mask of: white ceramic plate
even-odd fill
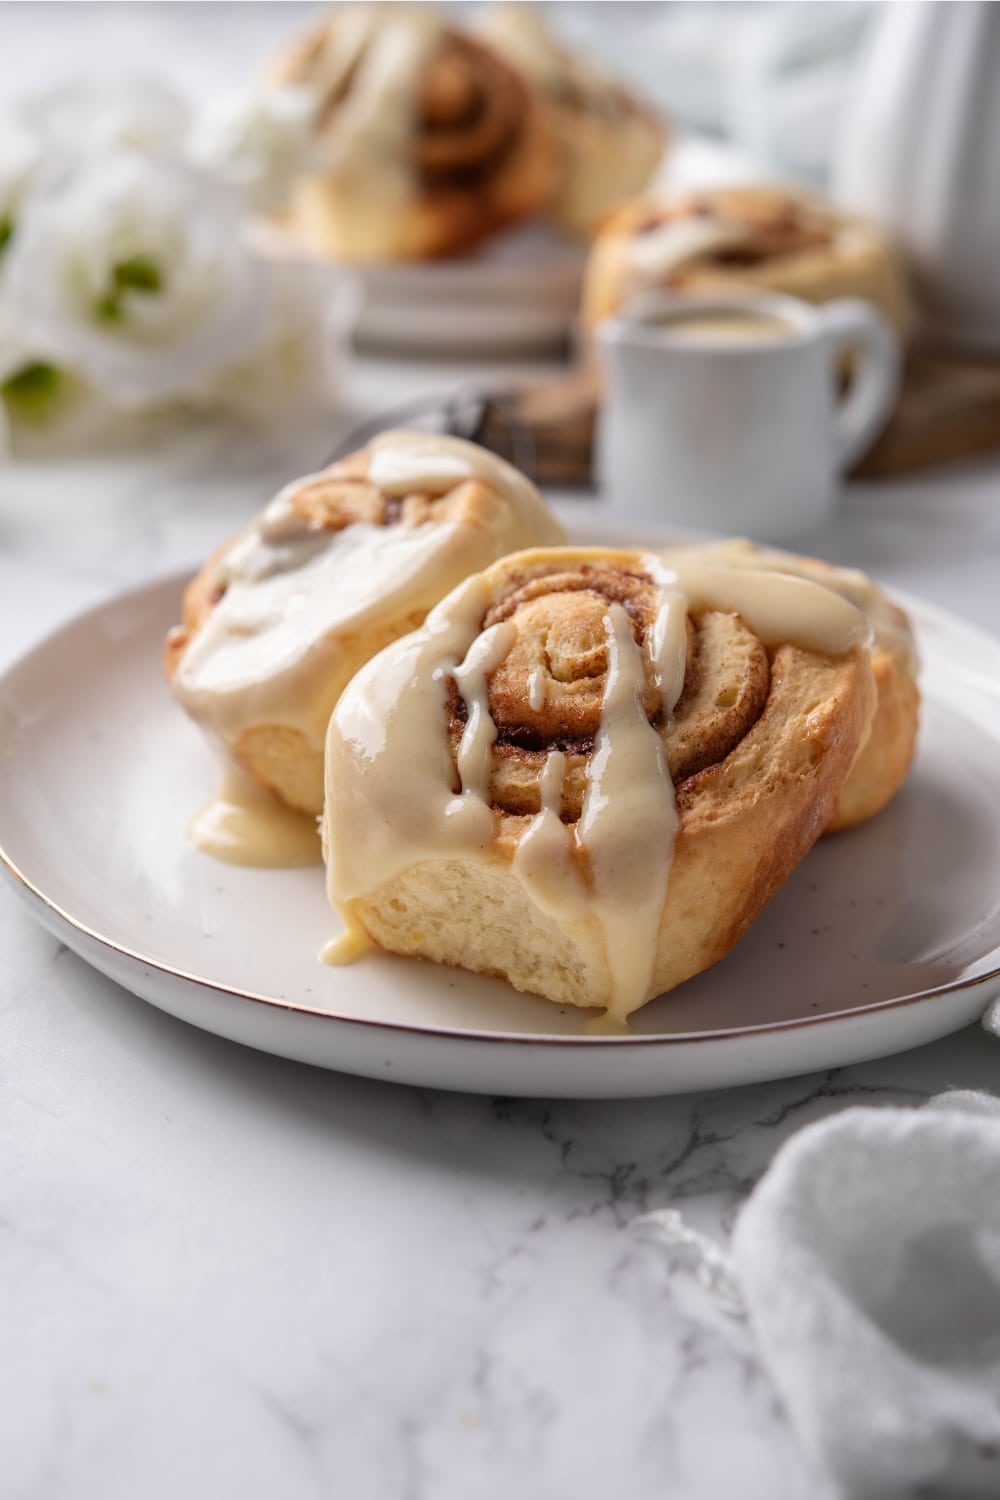
[[[390,263],[351,268],[360,292],[360,305],[353,333],[364,348],[400,352],[506,354],[538,352],[564,346],[577,320],[585,255],[584,248],[542,227],[529,227],[500,237],[472,256],[419,263]]]
[[[313,272],[323,273],[337,307],[351,307],[346,319],[357,344],[368,351],[444,355],[496,355],[532,354],[564,348],[576,327],[587,248],[543,225],[530,225],[501,235],[467,256],[420,262],[390,262],[365,265],[324,262],[305,251],[289,233],[271,228],[259,236],[262,246],[275,256],[305,264]]]
[[[865,827],[818,844],[739,946],[717,967],[643,1009],[628,1038],[587,1037],[582,1016],[512,992],[505,984],[382,954],[338,970],[321,966],[315,955],[335,929],[319,869],[264,873],[219,864],[189,848],[183,833],[191,811],[214,792],[217,770],[202,738],[171,702],[160,671],[161,638],[176,617],[182,580],[172,578],[101,606],[51,636],[0,680],[0,858],[14,889],[38,920],[87,961],[144,999],[199,1026],[258,1048],[343,1071],[446,1088],[507,1094],[595,1097],[677,1092],[751,1082],[883,1055],[936,1039],[977,1018],[1000,987],[1000,643],[943,613],[909,600],[919,631],[927,699],[917,762],[904,790],[886,812]]]

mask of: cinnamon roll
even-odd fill
[[[732,947],[828,823],[875,709],[864,615],[843,597],[807,578],[637,552],[566,548],[521,552],[468,579],[431,612],[422,628],[387,649],[354,678],[331,717],[327,743],[327,796],[323,823],[330,899],[347,926],[348,952],[364,942],[493,975],[560,1004],[605,1008],[620,1021],[649,999],[717,961]]]
[[[918,662],[916,645],[909,617],[860,570],[837,567],[820,560],[783,551],[762,548],[744,539],[732,539],[702,546],[666,548],[659,554],[668,565],[687,559],[724,567],[768,571],[806,578],[831,589],[859,609],[869,624],[871,661],[877,696],[876,710],[868,734],[854,762],[826,831],[845,830],[870,818],[887,805],[901,787],[913,758],[919,721],[920,695],[917,678]]]
[[[588,328],[612,314],[633,295],[653,289],[705,295],[753,291],[781,292],[816,304],[846,297],[862,297],[873,303],[898,330],[905,331],[908,320],[908,294],[901,260],[881,229],[867,222],[844,216],[820,200],[786,189],[768,186],[742,186],[632,202],[610,216],[596,239],[585,276],[583,312]]]
[[[529,4],[501,4],[487,13],[482,32],[492,46],[528,79],[538,92],[560,148],[562,165],[559,184],[549,212],[560,225],[577,236],[588,237],[596,228],[599,219],[614,205],[643,190],[663,157],[667,136],[665,123],[653,109],[608,75],[557,42],[539,15]]]
[[[371,447],[283,489],[247,529],[210,559],[185,592],[182,623],[168,638],[164,663],[175,698],[256,780],[294,808],[318,814],[323,800],[323,743],[330,712],[353,672],[384,646],[421,623],[430,608],[464,578],[518,547],[562,541],[563,532],[532,485],[517,471],[484,449],[457,439],[398,431],[379,436]]]
[[[558,169],[557,149],[530,86],[485,44],[459,32],[420,7],[387,4],[344,8],[321,21],[273,70],[276,81],[304,85],[318,92],[317,170],[299,181],[292,198],[292,227],[319,253],[361,262],[438,257],[463,252],[498,230],[536,213],[551,197]]]

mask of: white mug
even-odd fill
[[[841,474],[868,448],[884,424],[900,388],[900,351],[897,339],[881,315],[867,302],[851,299],[815,307],[792,297],[764,293],[684,299],[657,294],[639,298],[597,329],[605,367],[606,390],[597,432],[597,472],[602,488],[621,515],[714,531],[735,532],[769,541],[783,541],[826,522],[835,508]],[[840,389],[847,368],[851,375],[846,393]]]

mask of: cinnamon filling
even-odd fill
[[[412,147],[413,161],[425,186],[430,189],[455,186],[467,186],[493,172],[517,142],[528,101],[522,83],[506,65],[471,40],[448,34],[425,75],[418,108],[419,129]]]
[[[407,495],[388,494],[369,480],[370,451],[362,450],[335,464],[288,494],[288,505],[307,525],[310,530],[333,532],[358,523],[376,526],[405,525],[422,525],[434,519],[436,499],[428,493],[417,490]]]
[[[559,815],[564,823],[575,823],[581,815],[587,782],[586,767],[600,729],[609,664],[608,607],[620,604],[629,622],[634,643],[642,650],[643,684],[639,699],[648,724],[662,732],[669,773],[674,785],[727,758],[764,711],[771,677],[767,651],[737,615],[711,609],[687,617],[684,683],[668,723],[652,660],[651,637],[660,601],[660,587],[648,574],[584,563],[580,568],[525,580],[514,571],[508,592],[489,607],[481,623],[484,631],[505,621],[517,627],[513,645],[487,678],[487,704],[496,734],[490,750],[489,796],[494,810],[516,816],[536,815],[542,807],[542,782],[550,754],[557,751],[565,757]],[[446,678],[446,707],[451,754],[456,757],[468,722],[466,701],[453,675]]]
[[[409,143],[405,146],[411,169],[427,190],[465,186],[491,174],[519,139],[529,96],[516,73],[478,42],[447,29],[424,14],[410,17],[390,6],[352,12],[321,25],[286,62],[280,75],[284,81],[304,83],[321,91],[318,131],[336,149],[342,124],[350,137],[357,98],[371,94],[388,72],[402,79],[413,56],[424,53],[404,101],[397,88],[387,91],[385,109],[406,109]]]
[[[835,230],[828,214],[809,203],[757,191],[734,188],[696,195],[656,210],[645,210],[630,230],[634,240],[640,243],[657,237],[663,244],[664,273],[675,285],[683,282],[686,273],[698,266],[737,270],[750,269],[773,260],[831,244]],[[671,233],[696,222],[705,226],[704,242],[678,239],[676,252]],[[712,227],[718,229],[717,242],[713,242]]]

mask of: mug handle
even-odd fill
[[[839,402],[835,416],[835,435],[839,469],[846,470],[865,453],[881,430],[899,393],[901,378],[901,355],[899,341],[888,323],[873,305],[861,299],[843,299],[816,309],[827,333],[834,364],[834,378],[838,380],[845,356],[851,356],[850,387]]]

